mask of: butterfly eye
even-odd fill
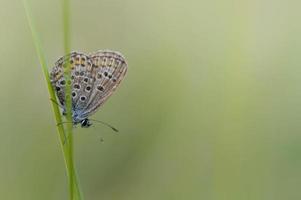
[[[84,82],[88,83],[86,82],[88,82],[88,78],[84,78]]]
[[[56,91],[60,91],[62,89],[60,87],[56,87]]]
[[[76,97],[76,92],[72,92],[72,97]]]

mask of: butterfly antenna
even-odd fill
[[[113,131],[118,132],[120,131],[111,125],[105,122],[98,120],[92,119],[88,119],[91,121],[97,122],[102,124],[112,129]]]

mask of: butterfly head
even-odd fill
[[[82,116],[75,112],[72,112],[72,116],[73,122],[74,125],[81,124],[82,129],[83,128],[87,128],[91,126],[92,124],[88,118],[86,118],[80,117]],[[66,111],[63,111],[63,115],[66,116]]]
[[[74,124],[81,124],[82,129],[83,128],[87,128],[91,126],[92,124],[88,118],[84,118],[80,116],[82,115],[80,115],[75,112],[74,111],[72,115],[73,123]]]
[[[81,127],[83,128],[87,128],[91,126],[92,124],[89,120],[88,118],[84,119],[79,123],[81,123]]]

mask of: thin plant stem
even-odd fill
[[[64,158],[66,168],[69,181],[69,196],[70,200],[83,200],[82,195],[80,190],[76,172],[74,165],[73,156],[73,143],[72,124],[66,126],[66,130],[63,125],[57,126],[57,129],[62,150]],[[59,109],[54,90],[51,84],[45,55],[40,41],[38,33],[36,30],[30,7],[27,0],[23,0],[24,7],[31,32],[36,51],[40,62],[47,85],[50,97],[55,119],[57,124],[62,124],[62,117]],[[70,53],[69,52],[70,47],[69,16],[69,9],[70,7],[69,0],[63,0],[63,8],[64,16],[63,14],[64,26],[64,49],[66,54]],[[71,88],[69,87],[66,91],[67,96],[69,94],[68,99],[66,96],[67,120],[72,121],[71,106]],[[70,67],[67,67],[67,72],[63,75],[67,75],[65,76],[67,82],[69,77],[70,80]]]
[[[74,199],[75,192],[74,187],[74,173],[73,144],[72,123],[68,123],[66,126],[67,137],[68,143],[68,163],[69,169],[68,167],[69,189],[69,194],[70,200]],[[70,50],[70,36],[69,31],[70,27],[69,18],[70,14],[69,12],[70,4],[69,0],[64,0],[62,1],[63,13],[63,33],[64,49],[65,55],[68,55]],[[65,88],[66,115],[67,121],[72,122],[72,113],[71,109],[72,105],[71,98],[71,84],[67,84]],[[69,62],[67,61],[64,66],[65,70],[64,77],[67,83],[72,81],[71,80],[70,75],[71,71]]]

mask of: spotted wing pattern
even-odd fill
[[[80,97],[80,95],[79,95],[86,83],[84,80],[85,79],[87,74],[89,74],[89,69],[92,70],[92,62],[88,56],[82,53],[76,52],[75,52],[70,53],[70,54],[60,58],[55,64],[55,65],[50,74],[50,76],[51,82],[56,91],[57,96],[59,101],[63,108],[64,106],[65,108],[65,90],[66,84],[70,84],[71,83],[66,83],[64,76],[65,67],[67,66],[67,62],[69,62],[70,63],[71,71],[72,104],[73,108],[75,108]]]
[[[56,91],[58,99],[63,108],[65,109],[65,88],[66,84],[71,84],[72,92],[72,102],[73,112],[77,112],[83,118],[85,118],[96,112],[98,108],[102,105],[115,90],[125,76],[127,69],[127,64],[123,56],[118,52],[107,50],[102,50],[88,55],[78,52],[73,52],[59,59],[56,63],[50,75],[51,82]],[[64,76],[64,68],[68,62],[70,63],[71,71],[71,83],[66,83]]]
[[[84,110],[83,116],[88,116],[96,112],[99,107],[109,98],[116,89],[120,83],[123,79],[127,71],[127,64],[124,57],[120,53],[113,51],[107,50],[102,51],[98,51],[89,55],[93,63],[94,69],[93,73],[94,75],[95,81],[93,85],[93,89],[91,95],[87,104]]]

